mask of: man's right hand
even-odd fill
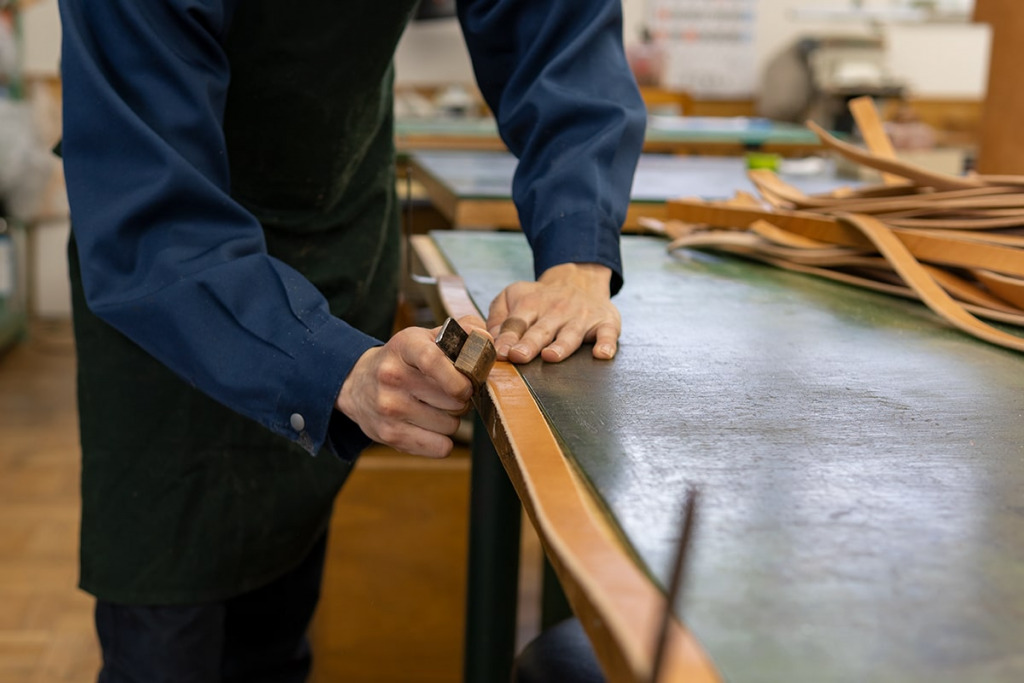
[[[460,425],[458,416],[467,410],[472,394],[472,386],[469,380],[457,370],[434,342],[438,329],[408,328],[396,334],[383,346],[370,349],[361,356],[344,382],[335,407],[355,422],[373,440],[411,454],[440,458],[448,455],[454,446],[450,437]],[[483,320],[475,319],[460,321],[465,326],[484,328]]]

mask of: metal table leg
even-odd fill
[[[521,510],[519,499],[488,436],[488,432],[478,416],[475,422],[472,446],[468,581],[464,665],[464,683],[503,683],[510,678],[515,644]]]

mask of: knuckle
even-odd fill
[[[393,423],[384,423],[379,426],[377,431],[381,442],[391,445],[395,445],[399,442],[400,436],[399,431]]]
[[[394,419],[400,416],[401,412],[401,403],[392,397],[387,396],[379,398],[377,412],[384,418]]]
[[[381,363],[378,369],[378,381],[385,386],[400,386],[403,380],[403,374],[401,364],[393,359],[389,359]]]
[[[507,291],[512,295],[520,295],[529,292],[532,288],[533,283],[525,281],[516,281],[507,287]]]

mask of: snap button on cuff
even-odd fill
[[[304,430],[305,426],[305,421],[302,415],[298,413],[293,413],[290,417],[290,425],[296,432],[300,432]]]

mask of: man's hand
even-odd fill
[[[491,305],[487,323],[500,359],[520,363],[529,362],[539,354],[547,362],[558,362],[570,356],[585,342],[594,342],[593,357],[600,359],[609,359],[615,356],[622,320],[610,297],[611,269],[598,264],[578,264],[568,263],[549,268],[534,282],[517,282],[504,289]]]
[[[408,328],[398,333],[383,346],[370,349],[361,356],[344,382],[335,407],[355,422],[371,439],[408,453],[438,458],[448,456],[454,444],[449,436],[455,433],[460,421],[457,416],[468,410],[472,389],[471,381],[458,371],[434,342],[439,329]],[[483,321],[475,316],[460,319],[463,327],[484,329]]]

